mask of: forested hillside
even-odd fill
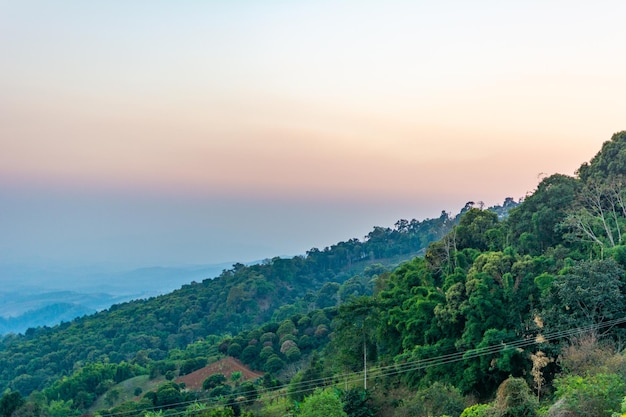
[[[589,162],[582,164],[575,178],[558,174],[543,179],[535,191],[505,215],[469,203],[455,219],[447,215],[423,221],[399,221],[394,228],[376,228],[362,241],[354,239],[289,259],[274,258],[256,266],[235,265],[214,280],[189,284],[167,296],[117,305],[110,310],[52,328],[31,329],[25,334],[2,338],[0,356],[0,381],[6,390],[0,401],[0,415],[77,415],[88,412],[114,416],[175,415],[202,416],[274,416],[295,415],[364,416],[463,416],[610,416],[626,412],[626,358],[623,351],[626,321],[626,241],[626,131],[615,134]],[[242,373],[215,373],[204,380],[200,391],[188,390],[178,379],[228,356],[265,375],[258,380],[242,380]]]
[[[443,236],[458,220],[443,212],[439,218],[422,220],[398,221],[393,228],[375,227],[363,240],[353,239],[322,249],[313,248],[304,256],[298,256],[288,259],[278,257],[256,265],[247,266],[236,264],[216,278],[188,284],[170,294],[158,297],[115,305],[108,310],[51,328],[46,327],[28,330],[25,335],[8,335],[0,340],[0,386],[10,388],[26,395],[35,390],[40,390],[85,361],[110,362],[135,361],[140,357],[156,360],[165,358],[172,349],[180,349],[192,342],[209,336],[238,332],[274,320],[280,320],[297,313],[307,313],[313,309],[333,306],[353,295],[362,295],[371,292],[370,279],[423,251],[429,243]],[[363,278],[348,280],[358,274]]]

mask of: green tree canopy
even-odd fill
[[[348,417],[347,413],[343,410],[343,405],[340,399],[333,390],[329,389],[317,390],[311,395],[305,398],[300,408],[298,416],[303,417]]]
[[[544,321],[547,327],[558,329],[582,327],[591,325],[598,326],[617,317],[623,317],[626,310],[622,291],[623,285],[622,280],[624,272],[620,265],[612,259],[604,260],[581,261],[554,278],[551,293],[544,300]],[[606,331],[606,328],[599,332]]]

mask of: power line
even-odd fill
[[[546,333],[530,333],[519,339],[507,342],[502,342],[479,348],[444,354],[433,357],[373,368],[368,371],[369,378],[393,376],[415,371],[495,354],[515,349],[520,349],[534,345],[539,345],[551,341],[579,335],[598,330],[613,327],[617,325],[626,323],[626,317],[596,324]],[[260,395],[269,394],[264,398],[270,401],[291,394],[302,394],[312,392],[321,386],[330,386],[338,383],[355,384],[363,381],[364,372],[353,372],[294,383],[284,384],[277,387],[237,392],[242,398],[253,393]],[[208,409],[214,409],[238,404],[242,405],[255,402],[257,399],[248,399],[217,404],[219,400],[209,398],[205,399],[168,404],[167,407],[174,408],[191,405],[195,403],[206,404]],[[107,417],[121,417],[140,412],[146,412],[160,409],[164,407],[155,406],[131,411],[103,414]],[[184,410],[169,415],[182,415],[188,411]],[[284,391],[289,388],[289,393]]]

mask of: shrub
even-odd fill
[[[265,371],[274,373],[280,370],[284,367],[285,363],[284,362],[278,355],[274,354],[270,355],[272,356],[269,356],[266,362],[264,367]]]
[[[290,362],[294,362],[298,361],[301,357],[301,353],[300,349],[296,346],[292,346],[292,347],[288,349],[285,353],[286,359]]]
[[[581,417],[586,416],[610,417],[612,412],[616,412],[620,410],[620,406],[626,392],[626,385],[618,375],[614,374],[596,374],[583,377],[581,376],[569,376],[555,380],[556,396],[562,400],[564,408],[571,412],[572,415]]]
[[[476,404],[467,408],[461,413],[460,417],[487,417],[491,416],[491,412],[494,408],[489,404]]]
[[[396,410],[395,416],[400,417],[405,417],[414,416],[421,417],[440,416],[448,414],[451,415],[458,415],[465,409],[465,401],[457,388],[437,382],[429,387],[418,391],[414,397],[405,403]]]
[[[538,400],[532,393],[528,385],[524,379],[520,378],[508,377],[498,388],[494,405],[494,417],[535,417],[538,406]]]
[[[209,392],[208,396],[211,398],[223,397],[227,396],[232,392],[232,388],[228,385],[218,385],[218,386],[214,388]]]
[[[208,390],[216,387],[225,383],[226,383],[227,379],[223,374],[219,373],[208,376],[203,382],[202,387],[204,390]]]

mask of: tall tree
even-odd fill
[[[0,417],[10,417],[19,407],[23,405],[25,401],[22,397],[19,392],[6,390],[0,399]]]
[[[339,313],[333,321],[334,335],[332,344],[338,355],[339,361],[345,366],[354,371],[364,369],[364,360],[375,361],[377,353],[377,346],[375,336],[378,329],[379,315],[379,305],[374,297],[361,296],[339,306]]]
[[[605,260],[582,261],[571,267],[564,273],[555,277],[550,294],[544,300],[544,322],[547,328],[562,330],[563,329],[592,326],[600,333],[604,333],[608,331],[604,324],[615,318],[623,317],[626,312],[626,308],[624,304],[623,283],[624,270],[612,259]]]
[[[574,241],[589,242],[598,247],[602,255],[604,248],[611,248],[624,243],[623,236],[626,225],[626,192],[624,188],[624,178],[611,178],[604,180],[592,179],[586,183],[580,192],[576,203],[570,210],[562,225],[568,232],[568,237]]]
[[[556,228],[566,217],[576,197],[577,192],[580,186],[580,182],[574,178],[559,174],[555,174],[542,180],[533,194],[529,196],[517,207],[512,209],[506,221],[507,239],[522,254],[539,255],[549,248],[563,243],[563,236]]]

